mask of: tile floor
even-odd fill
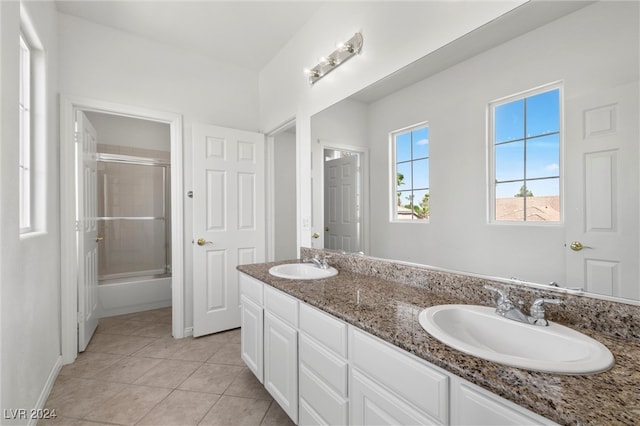
[[[155,310],[101,319],[95,334],[85,352],[80,354],[74,363],[63,367],[46,404],[46,408],[56,411],[57,418],[39,421],[39,425],[150,425],[294,425],[287,416],[248,369],[240,358],[240,329],[197,338],[172,339],[171,334],[171,308]]]

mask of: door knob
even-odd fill
[[[104,239],[104,237],[98,236],[97,236],[95,241],[98,242],[103,241]]]
[[[211,241],[208,241],[203,238],[199,238],[197,241],[197,245],[202,246],[209,244],[213,244],[212,243]]]
[[[584,248],[588,248],[590,249],[593,247],[585,246],[580,242],[579,241],[575,241],[570,244],[570,248],[575,251],[580,251]]]
[[[317,239],[321,236],[316,232],[315,231],[312,235],[312,238]]]

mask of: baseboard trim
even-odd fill
[[[39,411],[45,408],[46,401],[49,397],[60,371],[63,365],[62,356],[58,356],[51,370],[43,388],[37,401],[35,409]],[[35,418],[30,418],[28,424],[30,426],[35,426],[39,419]]]
[[[184,330],[184,337],[189,337],[193,336],[193,327],[186,327]]]

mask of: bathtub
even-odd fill
[[[135,278],[123,279],[101,280],[98,286],[99,316],[101,318],[172,306],[171,276],[159,278]]]

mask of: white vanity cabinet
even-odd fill
[[[551,421],[429,363],[354,326],[350,325],[324,312],[245,274],[240,273],[242,314],[241,347],[242,359],[293,421],[301,425],[477,425],[557,425]]]
[[[347,349],[347,324],[317,309],[300,302],[299,333],[299,425],[348,425],[348,372]]]
[[[278,290],[265,285],[264,290],[264,384],[265,388],[294,422],[298,424],[298,300]]]

